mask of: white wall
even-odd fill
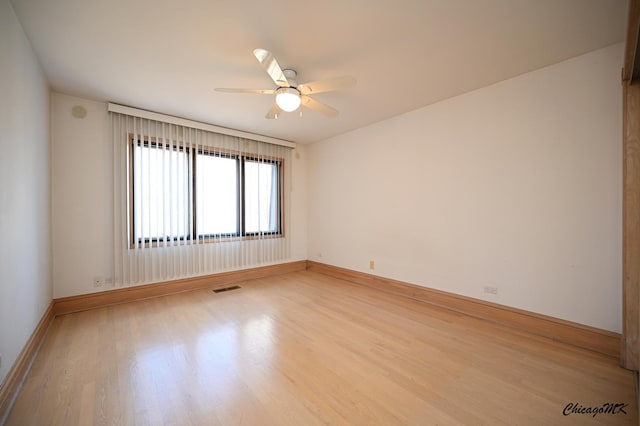
[[[291,230],[292,240],[291,251],[293,260],[307,260],[308,256],[307,250],[308,238],[308,216],[307,171],[308,163],[307,146],[298,144],[294,151],[292,156],[293,166],[292,172],[291,201]]]
[[[50,194],[49,103],[48,85],[35,55],[8,0],[0,0],[0,221],[0,328],[0,383],[4,381],[6,375],[42,317],[52,298],[51,283]]]
[[[113,251],[113,206],[112,149],[110,145],[107,107],[105,103],[86,100],[52,92],[52,198],[54,298],[93,292],[99,289],[93,287],[93,278],[111,279]],[[73,106],[80,106],[86,110],[85,118],[75,118],[72,114]]]
[[[622,45],[615,45],[311,145],[309,149],[309,259],[532,311],[617,332],[621,332],[621,185],[622,180],[620,71],[622,62]],[[483,292],[483,286],[498,287],[497,297]],[[375,260],[375,271],[369,271],[369,260]]]
[[[108,285],[101,288],[92,287],[94,278],[112,278],[113,244],[113,177],[112,172],[113,151],[106,103],[92,101],[54,92],[52,96],[53,237],[53,274],[55,298],[106,290],[113,287]],[[306,158],[305,147],[301,146],[293,154],[293,190],[291,194],[291,261],[306,259],[306,218]],[[73,106],[83,107],[87,112],[86,117],[80,119],[72,116]]]

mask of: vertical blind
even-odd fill
[[[122,286],[135,285],[177,279],[282,262],[290,258],[290,239],[287,234],[288,224],[291,149],[283,146],[110,111],[114,158],[114,284]]]

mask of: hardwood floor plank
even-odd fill
[[[98,424],[145,425],[203,425],[436,424],[440,425],[471,424],[638,424],[632,372],[620,368],[611,357],[396,295],[392,295],[307,270],[239,283],[240,289],[216,294],[206,289],[63,315],[54,320],[6,425],[73,425]],[[625,403],[627,414],[563,415],[563,410],[570,402],[593,408],[606,403]]]

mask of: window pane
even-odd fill
[[[197,209],[197,235],[238,234],[238,208],[237,159],[207,154],[197,154],[197,175],[196,189],[197,195],[196,201]]]
[[[262,162],[247,160],[245,163],[245,229],[247,233],[275,233],[279,232],[280,213],[279,193],[279,169],[278,164],[274,163]]]
[[[149,240],[183,238],[187,236],[189,227],[188,207],[189,187],[188,181],[189,169],[188,153],[173,148],[154,145],[143,145],[139,144],[134,147],[134,234],[136,241],[143,240]]]

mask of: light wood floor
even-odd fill
[[[638,424],[632,373],[618,367],[614,359],[424,304],[306,271],[242,283],[242,289],[218,294],[203,290],[56,317],[6,424],[11,425],[229,425],[402,424],[473,425]],[[568,403],[599,407],[606,403],[627,403],[626,414],[562,415]]]

